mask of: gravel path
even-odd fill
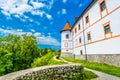
[[[98,78],[92,80],[120,80],[120,77],[118,77],[108,74],[98,71],[86,68],[85,67],[86,70],[91,71],[99,76],[98,77]],[[67,61],[62,58],[60,59],[70,64],[72,63],[73,64],[72,62]]]
[[[93,79],[96,80],[120,80],[120,77],[118,77],[111,75],[98,71],[86,68],[84,69],[91,71],[99,76],[97,77],[99,78]]]

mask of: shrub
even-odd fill
[[[52,57],[54,56],[54,53],[52,52],[50,52],[45,55],[39,58],[35,59],[33,63],[32,64],[31,63],[32,67],[37,67],[45,65],[47,65]]]

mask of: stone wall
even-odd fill
[[[76,80],[82,78],[83,78],[84,74],[84,67],[79,65],[73,64],[65,64],[67,65],[63,65],[49,66],[45,66],[37,68],[36,68],[25,70],[20,71],[12,73],[9,74],[1,77],[0,80]]]
[[[88,55],[87,56],[87,60],[91,62],[97,62],[104,63],[116,66],[120,66],[120,54],[90,54]],[[85,55],[76,55],[75,58],[78,59],[85,60]]]
[[[64,57],[73,57],[72,53],[61,53],[61,56]]]

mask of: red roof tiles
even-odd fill
[[[67,30],[71,30],[71,27],[69,23],[67,22],[62,30],[62,31]]]

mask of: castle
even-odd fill
[[[77,19],[76,17],[76,20],[72,27],[70,26],[69,22],[66,23],[64,27],[61,31],[61,55],[64,56],[72,57],[80,59],[82,59],[90,61],[101,62],[118,66],[120,66],[120,0],[93,0],[89,5]]]

